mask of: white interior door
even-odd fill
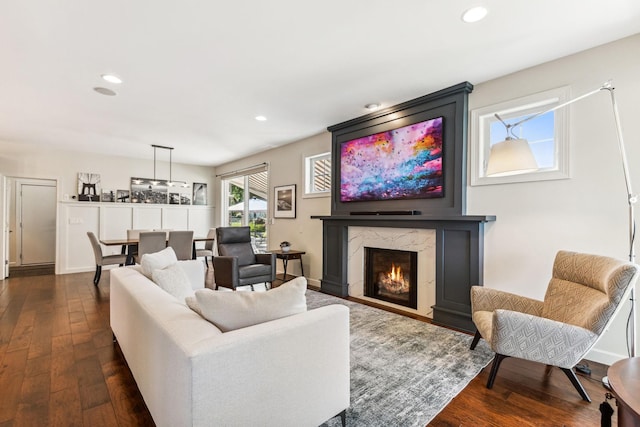
[[[19,204],[19,227],[20,235],[19,244],[21,265],[50,264],[55,263],[56,222],[56,186],[44,182],[40,184],[26,183],[20,183]]]

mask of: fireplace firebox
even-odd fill
[[[366,296],[411,308],[417,309],[417,252],[389,249],[365,247],[365,272],[364,276],[365,280],[364,292]]]

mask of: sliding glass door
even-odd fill
[[[256,252],[264,252],[267,248],[268,172],[266,164],[240,173],[224,175],[222,176],[223,197],[223,226],[250,226],[252,241]]]

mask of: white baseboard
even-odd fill
[[[619,354],[597,349],[593,349],[586,355],[585,359],[595,362],[604,364],[610,366],[614,363],[620,360],[628,358],[628,356],[623,354]]]

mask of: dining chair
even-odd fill
[[[93,281],[94,285],[98,286],[101,277],[102,265],[113,265],[117,264],[121,266],[125,264],[127,258],[126,254],[104,255],[103,254],[101,245],[94,233],[89,231],[87,234],[93,249],[96,265],[96,269]]]
[[[162,250],[166,248],[167,238],[166,232],[162,231],[154,231],[150,232],[141,232],[139,236],[138,251],[134,258],[136,263],[140,263],[140,261],[143,255],[149,253],[154,253]]]
[[[168,242],[167,246],[172,247],[175,253],[178,260],[188,260],[193,259],[193,233],[192,229],[187,231],[170,231],[168,234]]]
[[[207,239],[210,239],[205,242],[204,249],[196,249],[196,258],[200,257],[204,257],[207,268],[209,268],[208,257],[211,257],[212,261],[212,265],[213,267],[214,246],[214,242],[216,230],[215,228],[210,228],[207,235]]]
[[[138,240],[141,232],[147,232],[154,231],[151,229],[127,229],[127,240]],[[132,260],[137,254],[137,244],[132,245],[128,245],[125,249],[125,253],[129,254],[129,259]]]

